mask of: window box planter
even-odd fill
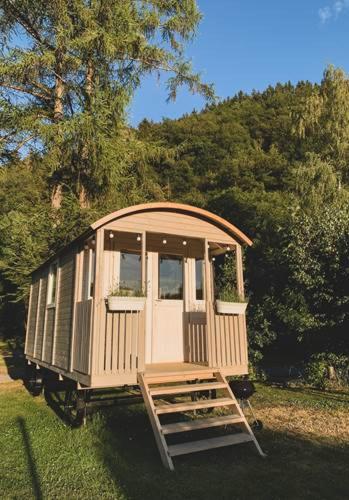
[[[217,312],[220,314],[234,314],[236,315],[241,314],[245,314],[246,309],[247,305],[247,302],[227,302],[219,300],[216,301]]]
[[[119,296],[108,296],[107,301],[109,311],[139,311],[144,310],[145,303],[146,297]]]

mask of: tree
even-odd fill
[[[349,182],[349,79],[347,74],[342,69],[334,67],[330,65],[325,70],[321,85],[315,86],[313,92],[304,100],[302,108],[296,119],[298,133],[303,138],[309,135],[312,139],[313,151],[319,153],[324,159],[333,163],[345,182]]]
[[[123,191],[122,180],[134,167],[134,151],[140,149],[134,143],[134,136],[125,125],[126,111],[134,92],[145,76],[151,73],[168,73],[167,86],[170,99],[174,99],[179,85],[186,84],[192,92],[199,92],[210,99],[214,96],[212,86],[201,83],[199,75],[192,72],[190,64],[184,57],[184,43],[193,37],[201,17],[195,0],[56,0],[48,2],[43,0],[1,0],[0,42],[1,46],[0,71],[0,118],[2,158],[5,162],[34,151],[41,154],[47,167],[53,189],[53,204],[59,206],[61,201],[61,192],[68,186],[78,194],[82,205],[86,204],[87,200],[105,192],[111,186],[116,190]]]

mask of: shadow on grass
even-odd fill
[[[34,456],[31,444],[30,437],[28,433],[25,421],[22,417],[17,417],[17,423],[22,436],[23,441],[23,445],[26,457],[28,468],[30,474],[32,485],[34,495],[37,500],[41,500],[43,498],[41,488],[40,482],[37,470]]]
[[[16,380],[23,379],[25,368],[24,359],[24,349],[22,343],[17,339],[15,340],[7,340],[7,347],[3,348],[1,353],[3,357],[6,367],[7,373],[11,379]]]
[[[334,402],[349,404],[349,389],[335,390],[325,390],[319,389],[309,386],[301,386],[291,387],[293,386],[282,387],[276,384],[266,382],[261,385],[272,388],[275,390],[280,392],[280,394],[289,392],[294,394],[298,393],[300,395],[314,399],[330,400]]]
[[[98,418],[91,422],[91,431],[96,433],[95,445],[99,456],[116,484],[121,487],[126,498],[139,499],[208,499],[218,498],[229,499],[320,498],[343,499],[349,490],[349,479],[346,471],[349,458],[349,449],[322,440],[312,441],[293,434],[277,432],[266,429],[256,435],[262,447],[268,454],[268,458],[262,460],[251,443],[208,451],[175,458],[175,472],[169,472],[162,466],[148,418],[143,406],[131,409],[119,408],[103,412],[102,425],[98,425]]]

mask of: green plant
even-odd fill
[[[238,293],[235,287],[231,285],[228,284],[218,290],[218,299],[225,302],[237,302],[242,303],[247,301],[240,295]]]
[[[113,297],[146,297],[146,293],[141,289],[137,289],[133,290],[120,288],[117,286],[113,286],[110,290],[108,294],[108,296]]]
[[[339,355],[332,353],[319,353],[312,356],[308,364],[305,369],[305,380],[311,385],[321,389],[325,389],[334,384],[343,386],[349,384],[349,357],[344,355]]]

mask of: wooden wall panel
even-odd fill
[[[54,364],[59,367],[68,370],[70,342],[72,321],[73,297],[74,287],[75,253],[71,252],[62,257],[60,264],[60,268],[59,291],[57,295],[57,314],[56,321],[54,359]]]
[[[144,311],[129,311],[111,312],[105,311],[105,330],[103,335],[100,335],[99,341],[100,345],[99,352],[102,357],[102,368],[97,375],[114,375],[135,374],[144,367]]]
[[[34,357],[40,360],[42,359],[42,352],[44,332],[47,297],[48,279],[48,273],[46,272],[41,278],[40,301],[38,305],[39,308],[37,318],[38,318],[38,322],[36,326],[36,337],[35,342]]]
[[[52,362],[52,356],[53,338],[55,319],[55,307],[48,307],[46,310],[46,320],[44,336],[44,341],[42,357],[43,361],[50,363]]]
[[[202,312],[191,312],[189,313],[185,313],[184,325],[185,329],[185,361],[195,363],[208,363],[207,338],[207,328],[206,313]]]
[[[38,301],[39,297],[40,279],[39,275],[32,281],[29,319],[27,328],[26,341],[26,349],[25,354],[32,356],[34,355],[35,335],[36,329],[37,315]]]
[[[73,361],[72,365],[73,369],[85,374],[89,374],[90,370],[89,363],[90,345],[92,318],[93,299],[77,302],[75,305],[75,327],[73,349]]]

